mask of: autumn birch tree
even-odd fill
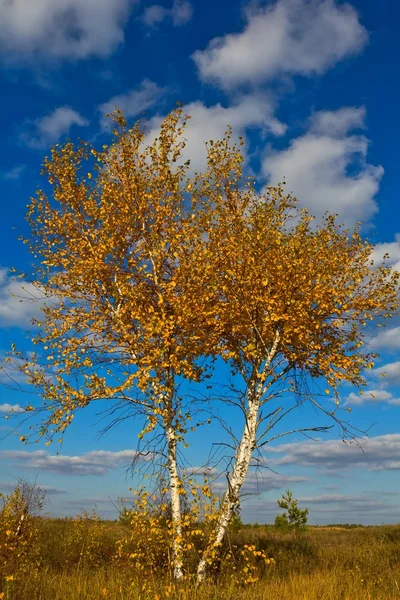
[[[243,431],[235,451],[216,525],[198,566],[198,579],[202,582],[224,537],[256,449],[273,440],[272,430],[292,410],[284,405],[269,408],[274,399],[295,396],[308,401],[338,422],[331,399],[329,408],[301,387],[301,383],[312,379],[337,400],[341,383],[363,386],[365,371],[373,366],[374,355],[363,350],[364,327],[375,318],[389,317],[398,307],[398,275],[385,266],[372,269],[370,257],[372,247],[356,230],[346,231],[330,215],[317,227],[307,212],[298,210],[296,201],[278,186],[259,194],[253,181],[243,177],[241,151],[230,143],[230,135],[208,146],[208,167],[205,173],[189,176],[187,163],[182,164],[184,117],[178,108],[164,120],[158,138],[148,147],[140,124],[129,130],[121,114],[116,114],[114,140],[100,151],[88,144],[56,146],[43,168],[52,192],[39,191],[29,207],[28,219],[32,233],[28,242],[35,261],[33,283],[48,299],[33,339],[38,351],[27,355],[14,349],[9,356],[41,397],[39,435],[50,440],[63,433],[79,410],[98,400],[107,400],[112,408],[127,407],[129,415],[146,417],[142,435],[160,430],[165,441],[173,526],[173,564],[175,578],[182,579],[181,518],[180,495],[183,491],[177,461],[177,447],[186,432],[189,415],[184,411],[177,390],[178,380],[199,381],[205,375],[200,361],[222,357],[241,381]]]
[[[17,368],[26,375],[28,382],[41,396],[39,408],[44,416],[39,426],[39,436],[46,436],[49,442],[63,434],[77,411],[98,400],[109,400],[112,411],[122,406],[128,416],[144,416],[146,421],[140,437],[158,429],[165,438],[173,528],[173,561],[175,578],[182,578],[180,495],[182,491],[177,458],[177,447],[186,432],[186,419],[191,417],[184,412],[177,392],[177,379],[198,381],[203,374],[198,359],[206,354],[207,322],[202,323],[201,315],[206,313],[206,295],[195,271],[199,233],[190,203],[190,180],[187,175],[188,164],[177,166],[183,146],[181,139],[185,118],[179,108],[165,118],[155,142],[148,146],[140,123],[130,130],[120,112],[115,115],[113,142],[99,151],[87,143],[56,145],[45,162],[43,171],[51,187],[51,194],[39,191],[29,206],[28,218],[32,236],[26,240],[35,259],[34,285],[47,297],[42,319],[36,322],[37,333],[33,339],[37,352],[27,355],[14,350],[7,359],[17,359]]]
[[[244,428],[235,451],[217,523],[198,567],[198,580],[202,581],[222,542],[255,451],[273,440],[272,429],[292,411],[285,402],[275,408],[271,404],[274,399],[297,397],[301,403],[308,401],[340,425],[340,420],[335,411],[340,385],[346,383],[359,387],[365,384],[365,372],[372,368],[375,355],[363,350],[364,327],[376,318],[389,317],[398,309],[398,275],[385,266],[374,269],[370,259],[372,246],[361,237],[358,228],[347,230],[340,226],[334,216],[328,216],[317,226],[307,212],[299,210],[295,199],[284,193],[283,186],[267,188],[264,193],[258,193],[253,181],[242,176],[242,157],[238,148],[231,144],[229,131],[224,140],[208,145],[208,172],[198,182],[195,194],[199,200],[206,198],[209,213],[204,217],[209,223],[208,235],[204,240],[210,294],[215,293],[215,326],[218,331],[218,352],[242,381],[242,398],[240,405],[244,418]],[[310,393],[301,384],[311,380],[330,393],[329,404]]]

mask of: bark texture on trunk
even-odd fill
[[[240,443],[237,449],[234,467],[230,477],[228,487],[223,500],[220,514],[209,545],[206,549],[198,566],[197,573],[197,579],[199,583],[203,582],[207,574],[208,569],[220,544],[225,536],[226,530],[237,502],[240,490],[243,484],[248,471],[256,440],[257,427],[260,398],[256,396],[249,403],[247,415],[247,420]]]
[[[209,543],[199,563],[197,571],[197,583],[202,583],[206,577],[208,569],[213,560],[224,537],[235,506],[238,500],[240,491],[247,474],[257,439],[258,419],[260,406],[264,391],[264,384],[269,373],[272,361],[277,352],[280,339],[280,332],[276,331],[273,344],[267,356],[261,372],[257,369],[253,372],[253,377],[248,381],[246,421],[241,440],[236,450],[233,470],[228,482],[228,487],[223,500],[218,520]]]
[[[179,490],[180,490],[180,482],[177,464],[177,442],[175,432],[171,425],[166,428],[168,466],[169,476],[169,482],[171,505],[173,537],[173,569],[174,577],[177,581],[183,579],[182,559],[182,543],[181,506]]]

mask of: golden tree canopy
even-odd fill
[[[29,382],[39,390],[49,417],[42,422],[42,433],[63,432],[76,410],[97,399],[125,400],[142,408],[148,417],[150,430],[168,410],[179,431],[179,409],[163,401],[174,394],[176,378],[199,380],[203,373],[199,359],[220,356],[234,365],[247,379],[273,383],[283,373],[295,369],[317,378],[325,378],[334,391],[342,381],[362,386],[365,369],[372,366],[374,355],[363,350],[363,329],[371,319],[390,316],[398,309],[398,275],[385,266],[373,268],[370,262],[371,244],[362,238],[358,229],[346,230],[330,215],[318,226],[279,185],[260,193],[252,179],[243,177],[241,150],[231,143],[229,130],[223,140],[208,144],[208,168],[204,174],[191,174],[182,156],[185,117],[179,107],[164,119],[158,138],[149,146],[140,123],[130,130],[120,112],[116,114],[113,142],[99,151],[88,143],[56,145],[43,167],[52,192],[39,191],[30,204],[28,215],[32,236],[28,241],[36,262],[36,286],[49,297],[34,343],[40,345],[39,353],[27,356],[17,353]],[[268,360],[274,346],[274,361]]]
[[[233,363],[245,377],[277,375],[274,368],[299,369],[316,378],[324,377],[334,390],[343,380],[358,386],[364,384],[364,370],[373,367],[374,353],[364,352],[363,345],[366,324],[375,319],[389,317],[399,309],[398,289],[399,275],[386,266],[374,268],[370,258],[373,246],[360,236],[359,225],[351,231],[338,224],[336,215],[327,215],[318,226],[307,212],[298,208],[296,199],[285,193],[283,185],[267,187],[263,193],[258,192],[252,178],[242,178],[242,158],[237,147],[231,144],[229,131],[225,139],[208,145],[208,172],[199,180],[196,192],[200,202],[204,197],[208,207],[208,234],[204,241],[207,258],[205,262],[210,289],[215,291],[215,307],[218,326],[218,352]],[[267,373],[262,374],[263,367],[275,342],[278,346],[274,361]]]
[[[45,160],[44,173],[51,185],[51,195],[40,190],[30,204],[28,218],[32,233],[29,244],[37,263],[35,284],[49,297],[34,343],[39,344],[46,359],[44,366],[39,354],[23,359],[22,368],[42,395],[49,417],[42,425],[42,431],[62,432],[70,422],[76,410],[97,399],[126,400],[141,407],[151,415],[150,429],[166,408],[162,399],[172,394],[176,377],[198,380],[202,373],[198,359],[208,353],[207,329],[209,321],[204,283],[196,274],[202,235],[194,216],[190,193],[192,186],[187,164],[177,164],[183,145],[181,137],[186,119],[178,108],[165,119],[157,139],[148,147],[140,123],[130,130],[120,112],[115,115],[114,140],[100,151],[85,142],[76,147],[70,142],[52,149],[51,158]]]

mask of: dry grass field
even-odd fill
[[[115,522],[106,522],[84,515],[76,519],[35,518],[31,523],[29,533],[14,548],[2,546],[2,563],[0,567],[0,597],[4,600],[160,600],[169,599],[196,600],[339,600],[400,598],[400,526],[359,527],[355,528],[336,527],[310,528],[300,533],[281,533],[271,526],[243,526],[240,530],[231,532],[226,543],[225,564],[220,565],[214,576],[206,585],[197,587],[190,573],[182,584],[176,585],[171,582],[165,564],[157,563],[157,553],[153,564],[139,569],[135,560],[124,561],[117,557],[118,540],[131,536],[130,526]],[[197,550],[195,546],[187,564],[187,572],[195,566]],[[275,560],[268,562],[259,560],[258,550]],[[5,532],[3,539],[11,538],[11,533]],[[146,546],[147,540],[143,538],[142,543]]]

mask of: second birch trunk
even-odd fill
[[[180,490],[180,482],[177,464],[177,441],[175,432],[172,426],[166,427],[167,449],[167,454],[169,477],[169,483],[171,504],[172,522],[172,530],[173,540],[172,544],[173,562],[173,573],[176,580],[183,580],[182,557],[182,534],[181,513]]]
[[[249,467],[256,441],[259,408],[260,404],[260,397],[256,393],[253,398],[249,400],[249,404],[246,423],[240,443],[237,450],[234,467],[231,475],[229,479],[228,488],[223,499],[221,511],[209,545],[206,549],[198,566],[197,573],[197,579],[200,584],[205,578],[209,567],[213,561],[215,553],[220,545],[225,535],[227,527],[231,518],[238,499],[239,493],[246,477]]]

